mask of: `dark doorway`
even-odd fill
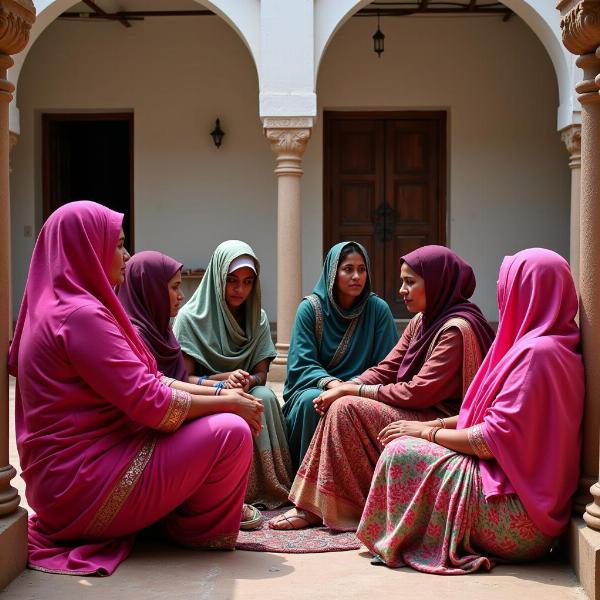
[[[108,114],[42,114],[43,150],[43,198],[44,220],[58,207],[68,202],[82,199],[95,201],[125,214],[123,227],[126,237],[126,245],[131,252],[134,248],[133,188],[133,113]]]
[[[398,296],[399,282],[398,258],[424,244],[445,244],[446,200],[446,113],[441,111],[429,112],[409,112],[353,113],[326,111],[324,121],[324,236],[325,252],[335,243],[345,240],[356,240],[365,246],[371,258],[374,291],[388,302],[396,319],[410,316]]]

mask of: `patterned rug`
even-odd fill
[[[346,551],[359,549],[361,545],[354,532],[334,532],[323,526],[315,527],[299,530],[273,530],[268,527],[268,521],[290,508],[286,508],[269,511],[262,510],[264,521],[259,529],[252,531],[240,531],[236,546],[238,550],[285,553],[316,553]]]

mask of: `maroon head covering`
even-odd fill
[[[170,307],[168,281],[182,268],[182,264],[163,254],[153,251],[142,251],[132,256],[126,265],[125,282],[118,287],[117,294],[136,329],[156,359],[158,370],[167,376],[184,381],[187,375],[180,346],[170,328]]]
[[[401,257],[400,264],[405,262],[419,275],[424,278],[425,286],[426,308],[423,314],[422,324],[420,329],[411,341],[400,366],[397,380],[407,382],[418,373],[425,361],[428,349],[435,335],[445,322],[454,317],[461,317],[469,322],[478,340],[482,355],[485,356],[494,338],[494,333],[481,311],[477,306],[468,300],[475,291],[476,282],[472,267],[452,250],[442,246],[427,245]]]

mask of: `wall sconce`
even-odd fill
[[[381,32],[380,27],[380,16],[378,12],[377,17],[377,26],[378,24],[377,30],[372,37],[373,39],[373,46],[374,52],[376,52],[379,59],[384,51],[384,43],[385,35]]]
[[[215,123],[215,127],[210,134],[216,147],[219,148],[221,145],[225,133],[220,127],[220,120],[221,119],[217,118]]]

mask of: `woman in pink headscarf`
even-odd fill
[[[579,332],[575,322],[578,301],[567,261],[547,249],[529,249],[503,259],[498,284],[499,322],[498,335],[467,393],[458,418],[446,420],[444,429],[406,420],[384,428],[379,437],[387,447],[379,460],[357,535],[374,555],[374,562],[396,567],[405,564],[429,573],[462,574],[482,569],[490,570],[496,561],[518,561],[537,558],[548,552],[554,538],[563,532],[570,518],[571,499],[577,485],[580,454],[580,432],[584,394],[583,365],[579,350]]]
[[[42,228],[33,253],[26,288],[9,357],[9,372],[16,377],[16,424],[17,442],[28,502],[35,511],[29,522],[29,566],[46,572],[110,575],[132,548],[136,532],[154,523],[164,538],[193,548],[234,548],[252,453],[251,430],[259,432],[263,405],[250,397],[200,397],[178,388],[178,382],[162,383],[155,361],[136,332],[112,287],[122,282],[128,254],[124,246],[122,215],[93,202],[69,203],[53,213]]]

